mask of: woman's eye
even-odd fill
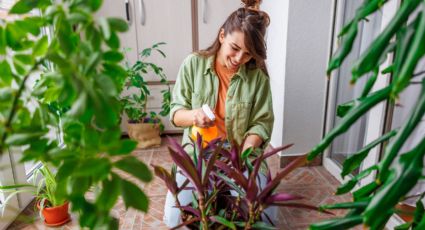
[[[231,50],[237,51],[239,50],[235,47],[230,47],[233,49]]]

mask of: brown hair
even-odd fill
[[[221,45],[219,41],[219,35],[222,28],[225,36],[235,31],[240,31],[244,33],[245,37],[245,45],[252,56],[251,60],[245,65],[250,69],[261,68],[267,75],[268,73],[265,63],[265,59],[267,58],[265,37],[266,29],[270,23],[270,19],[268,14],[258,9],[261,2],[261,0],[241,0],[246,6],[238,9],[231,14],[220,28],[217,36],[212,45],[206,49],[198,52],[201,56],[209,57],[210,56],[216,55]]]

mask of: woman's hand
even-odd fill
[[[198,126],[196,127],[204,128],[212,126],[214,123],[214,121],[210,120],[208,116],[205,113],[202,108],[197,109],[192,110],[193,112],[193,125]]]
[[[255,148],[260,146],[263,142],[262,138],[259,136],[255,134],[250,134],[252,135],[248,135],[245,140],[243,145],[242,152],[251,147]]]
[[[214,123],[214,121],[211,121],[208,117],[203,111],[201,107],[197,109],[189,110],[183,109],[179,110],[174,114],[173,121],[177,126],[186,127],[195,125],[198,127],[204,128],[212,126]]]

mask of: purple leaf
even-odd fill
[[[209,178],[211,170],[212,170],[217,158],[218,151],[214,151],[212,154],[212,155],[208,160],[205,172],[202,183],[203,183],[203,186],[206,186],[209,181]]]
[[[165,183],[168,189],[173,195],[177,194],[177,184],[175,178],[172,177],[170,173],[166,171],[163,167],[151,164],[152,167],[154,167],[154,171],[155,175],[162,179]]]
[[[283,178],[295,169],[303,165],[307,162],[307,154],[305,154],[298,157],[290,163],[284,168],[279,172],[276,175],[265,187],[258,197],[260,201],[261,200],[263,199],[271,193],[277,186]]]
[[[179,225],[172,228],[170,229],[172,230],[176,230],[182,227],[193,223],[193,222],[200,221],[201,221],[201,218],[197,217],[193,218],[192,218]]]
[[[186,152],[180,147],[182,146],[178,146],[180,151],[176,151],[173,149],[169,147],[169,152],[171,157],[175,163],[181,170],[184,175],[190,180],[197,189],[198,191],[203,192],[203,189],[201,183],[200,178],[194,165],[193,162]]]
[[[271,156],[277,153],[293,146],[295,144],[290,144],[276,148],[272,149],[273,150],[268,151],[265,153],[264,154],[263,160],[266,159]]]
[[[203,155],[202,138],[202,137],[198,131],[197,136],[197,140],[195,150],[195,154],[196,152],[198,153],[197,168],[198,175],[200,176],[202,175],[202,171]]]
[[[197,217],[201,217],[201,215],[200,211],[194,208],[190,205],[186,205],[188,206],[174,206],[178,208],[179,208],[196,216]]]
[[[256,196],[258,193],[258,187],[256,182],[258,174],[259,169],[262,161],[261,160],[263,156],[262,154],[257,158],[260,159],[255,162],[254,170],[251,173],[248,179],[248,183],[247,198],[250,202],[252,202],[254,201]]]
[[[298,200],[303,198],[303,197],[295,195],[293,195],[285,193],[276,193],[278,194],[273,194],[273,195],[266,198],[264,203],[268,205],[271,205],[269,204],[279,202],[283,201]]]
[[[248,189],[248,180],[244,177],[243,173],[237,171],[231,168],[226,164],[221,161],[216,161],[216,166],[223,170],[228,177],[234,179],[236,183],[246,190]]]

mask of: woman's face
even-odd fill
[[[217,60],[220,64],[228,69],[228,70],[236,72],[240,66],[248,62],[252,57],[251,55],[245,46],[244,41],[244,34],[240,31],[235,31],[224,36],[224,30],[222,29],[219,35],[219,39],[221,46],[218,52],[217,56]]]

